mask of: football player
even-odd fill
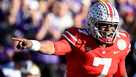
[[[119,31],[119,16],[117,10],[113,7],[111,3],[102,1],[98,1],[89,7],[88,12],[87,21],[88,19],[86,28],[81,29],[79,28],[75,28],[73,27],[68,29],[63,33],[61,38],[60,39],[56,41],[52,41],[48,40],[45,42],[40,42],[36,40],[31,40],[23,38],[13,38],[13,40],[18,42],[17,47],[17,48],[22,49],[27,48],[31,49],[35,51],[39,51],[43,53],[49,54],[60,55],[66,55],[67,65],[67,77],[127,77],[127,75],[125,67],[125,58],[128,53],[130,48],[130,44],[129,37],[127,33],[122,31]]]

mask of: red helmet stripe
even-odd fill
[[[109,12],[109,13],[112,19],[113,13],[112,8],[110,4],[108,2],[107,4]]]

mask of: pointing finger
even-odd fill
[[[19,41],[23,42],[24,40],[20,38],[16,38],[14,37],[11,39],[15,41]]]

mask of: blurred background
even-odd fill
[[[26,49],[20,51],[20,50],[15,49],[14,45],[15,43],[10,39],[13,37],[20,37],[31,39],[35,39],[40,41],[49,40],[56,40],[60,37],[62,32],[66,29],[73,26],[81,28],[86,22],[86,18],[87,12],[89,5],[91,5],[97,0],[0,0],[0,77],[65,77],[66,67],[66,63],[65,56],[62,56],[48,55],[40,53],[36,53]],[[119,24],[123,30],[127,31],[130,35],[132,46],[129,54],[126,59],[126,66],[128,74],[128,77],[136,77],[136,53],[132,53],[136,51],[136,0],[109,0],[117,9],[119,13],[120,17],[120,24]]]

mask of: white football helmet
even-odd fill
[[[87,21],[87,25],[88,25],[91,31],[92,36],[97,39],[101,42],[103,43],[112,44],[114,40],[118,30],[119,18],[119,16],[117,10],[113,7],[111,3],[107,2],[97,1],[99,2],[97,2],[90,6],[88,13]],[[109,26],[107,25],[111,25],[113,27],[114,25],[115,29],[113,32],[109,33],[100,29],[99,27],[104,26],[102,25],[106,26],[105,25]]]

